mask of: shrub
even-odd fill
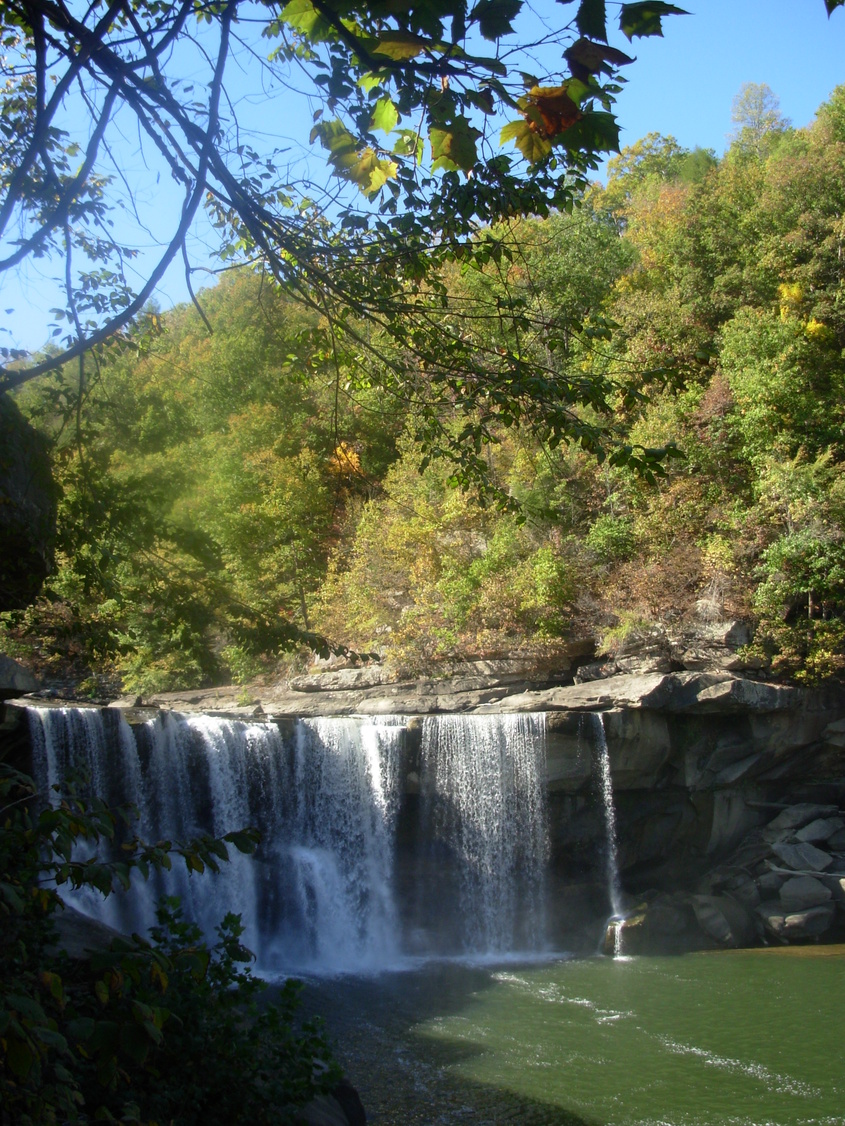
[[[276,1002],[260,1009],[256,1002],[263,984],[251,977],[245,964],[252,956],[241,944],[238,916],[227,915],[218,929],[218,942],[208,947],[195,926],[184,921],[176,901],[164,901],[150,942],[136,935],[114,940],[108,950],[76,963],[51,949],[57,912],[63,907],[58,888],[94,887],[107,896],[117,885],[128,887],[133,869],[145,876],[152,870],[170,867],[173,855],[182,856],[190,871],[216,870],[228,856],[227,845],[251,852],[258,840],[254,831],[231,833],[221,840],[204,837],[184,845],[148,845],[129,839],[117,848],[118,859],[105,861],[99,853],[113,846],[130,821],[126,811],[112,811],[99,802],[83,803],[73,787],[54,808],[39,808],[32,779],[0,761],[0,1119],[1,1126],[108,1121],[150,1126],[166,1122],[174,1126],[294,1123],[298,1110],[317,1093],[332,1086],[339,1076],[316,1025],[295,1026],[297,983],[287,983]],[[87,859],[80,860],[77,846],[85,842]]]

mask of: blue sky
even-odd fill
[[[734,96],[745,82],[766,83],[780,99],[781,112],[797,127],[806,125],[835,86],[845,82],[845,7],[828,19],[822,0],[689,0],[675,0],[692,14],[664,20],[665,37],[637,41],[631,46],[619,33],[613,42],[638,58],[625,69],[628,80],[616,109],[622,126],[622,145],[630,144],[650,131],[671,134],[685,147],[701,146],[722,153],[732,126],[731,107]],[[14,280],[0,289],[0,318],[3,306],[16,306],[1,342],[36,349],[48,338],[49,307],[57,303],[57,293],[45,276],[58,270],[54,265],[28,280]],[[182,268],[177,265],[166,277],[157,297],[163,309],[188,298]],[[273,126],[311,118],[307,111],[292,107],[289,116],[274,115]],[[534,0],[532,6],[539,15],[549,10],[553,0]],[[194,243],[194,261],[201,252],[201,244]]]
[[[766,83],[780,99],[781,111],[797,128],[808,124],[834,87],[845,82],[845,7],[828,19],[822,0],[674,0],[691,15],[664,20],[665,37],[636,41],[632,51],[638,61],[624,69],[629,80],[617,103],[618,115],[623,127],[622,144],[631,144],[650,130],[673,135],[685,147],[700,146],[722,152],[731,128],[731,103],[743,82]]]

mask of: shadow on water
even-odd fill
[[[554,1106],[499,1087],[470,1080],[460,1074],[458,1065],[485,1053],[483,1044],[434,1038],[422,1028],[438,1018],[460,1016],[482,992],[494,986],[494,968],[447,962],[426,964],[421,970],[393,973],[371,978],[348,977],[325,980],[309,979],[302,996],[304,1014],[322,1016],[343,1068],[359,1092],[373,1126],[447,1126],[470,1123],[484,1126],[510,1122],[523,1126],[598,1126],[597,1120],[580,1117]]]

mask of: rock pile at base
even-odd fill
[[[703,946],[742,947],[758,943],[786,943],[833,939],[845,933],[845,812],[838,805],[805,802],[784,807],[768,824],[749,833],[730,857],[700,880],[694,892],[658,895],[632,913],[625,931],[626,949],[653,947],[692,948]]]

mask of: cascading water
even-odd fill
[[[606,875],[608,896],[611,908],[611,917],[608,923],[608,931],[612,938],[613,952],[615,957],[621,956],[622,950],[622,924],[624,920],[624,913],[618,865],[618,849],[615,808],[614,804],[609,752],[602,713],[590,713],[590,719],[595,733],[606,835]]]
[[[353,719],[314,719],[297,724],[294,769],[286,790],[294,795],[286,832],[289,866],[285,874],[291,902],[295,904],[298,934],[303,936],[316,964],[330,964],[334,969],[377,969],[395,963],[400,951],[399,922],[393,896],[393,838],[399,803],[403,728],[397,720],[362,723]],[[279,952],[290,948],[290,935],[278,935]]]
[[[254,859],[230,849],[231,860],[213,878],[192,877],[177,863],[169,873],[133,882],[132,892],[102,901],[92,892],[73,899],[78,908],[122,930],[146,930],[155,920],[155,903],[162,894],[179,895],[187,915],[210,936],[226,911],[241,914],[246,940],[261,966],[338,971],[382,968],[394,961],[399,947],[397,918],[392,896],[392,833],[398,801],[403,727],[385,718],[377,725],[342,719],[302,720],[286,743],[275,724],[165,714],[132,729],[118,712],[68,709],[30,709],[34,776],[42,794],[80,768],[90,779],[90,792],[113,805],[133,803],[139,810],[138,836],[151,840],[184,840],[206,831],[218,836],[250,825],[260,829],[262,841]]]
[[[373,971],[398,965],[403,953],[496,955],[541,950],[544,943],[544,877],[549,851],[545,796],[545,718],[541,715],[444,716],[417,723],[421,804],[404,795],[411,745],[407,723],[401,717],[313,719],[278,724],[166,713],[131,727],[118,710],[30,708],[34,776],[43,795],[76,771],[86,772],[91,793],[112,806],[133,804],[140,818],[131,831],[144,839],[182,841],[205,832],[217,836],[251,825],[259,830],[262,840],[253,858],[234,852],[218,874],[197,878],[176,861],[171,872],[133,881],[131,891],[102,900],[93,892],[74,897],[76,907],[123,931],[145,931],[153,922],[160,895],[179,895],[185,913],[211,938],[226,911],[241,914],[245,940],[263,969],[333,972]],[[429,850],[424,880],[408,858]],[[402,852],[402,872],[397,874],[397,852]]]
[[[459,912],[463,925],[462,945],[469,953],[490,955],[540,949],[544,941],[544,875],[550,852],[545,801],[545,716],[535,715],[445,716],[425,719],[423,726],[422,763],[424,833],[431,847],[440,849],[446,861],[457,866]]]

